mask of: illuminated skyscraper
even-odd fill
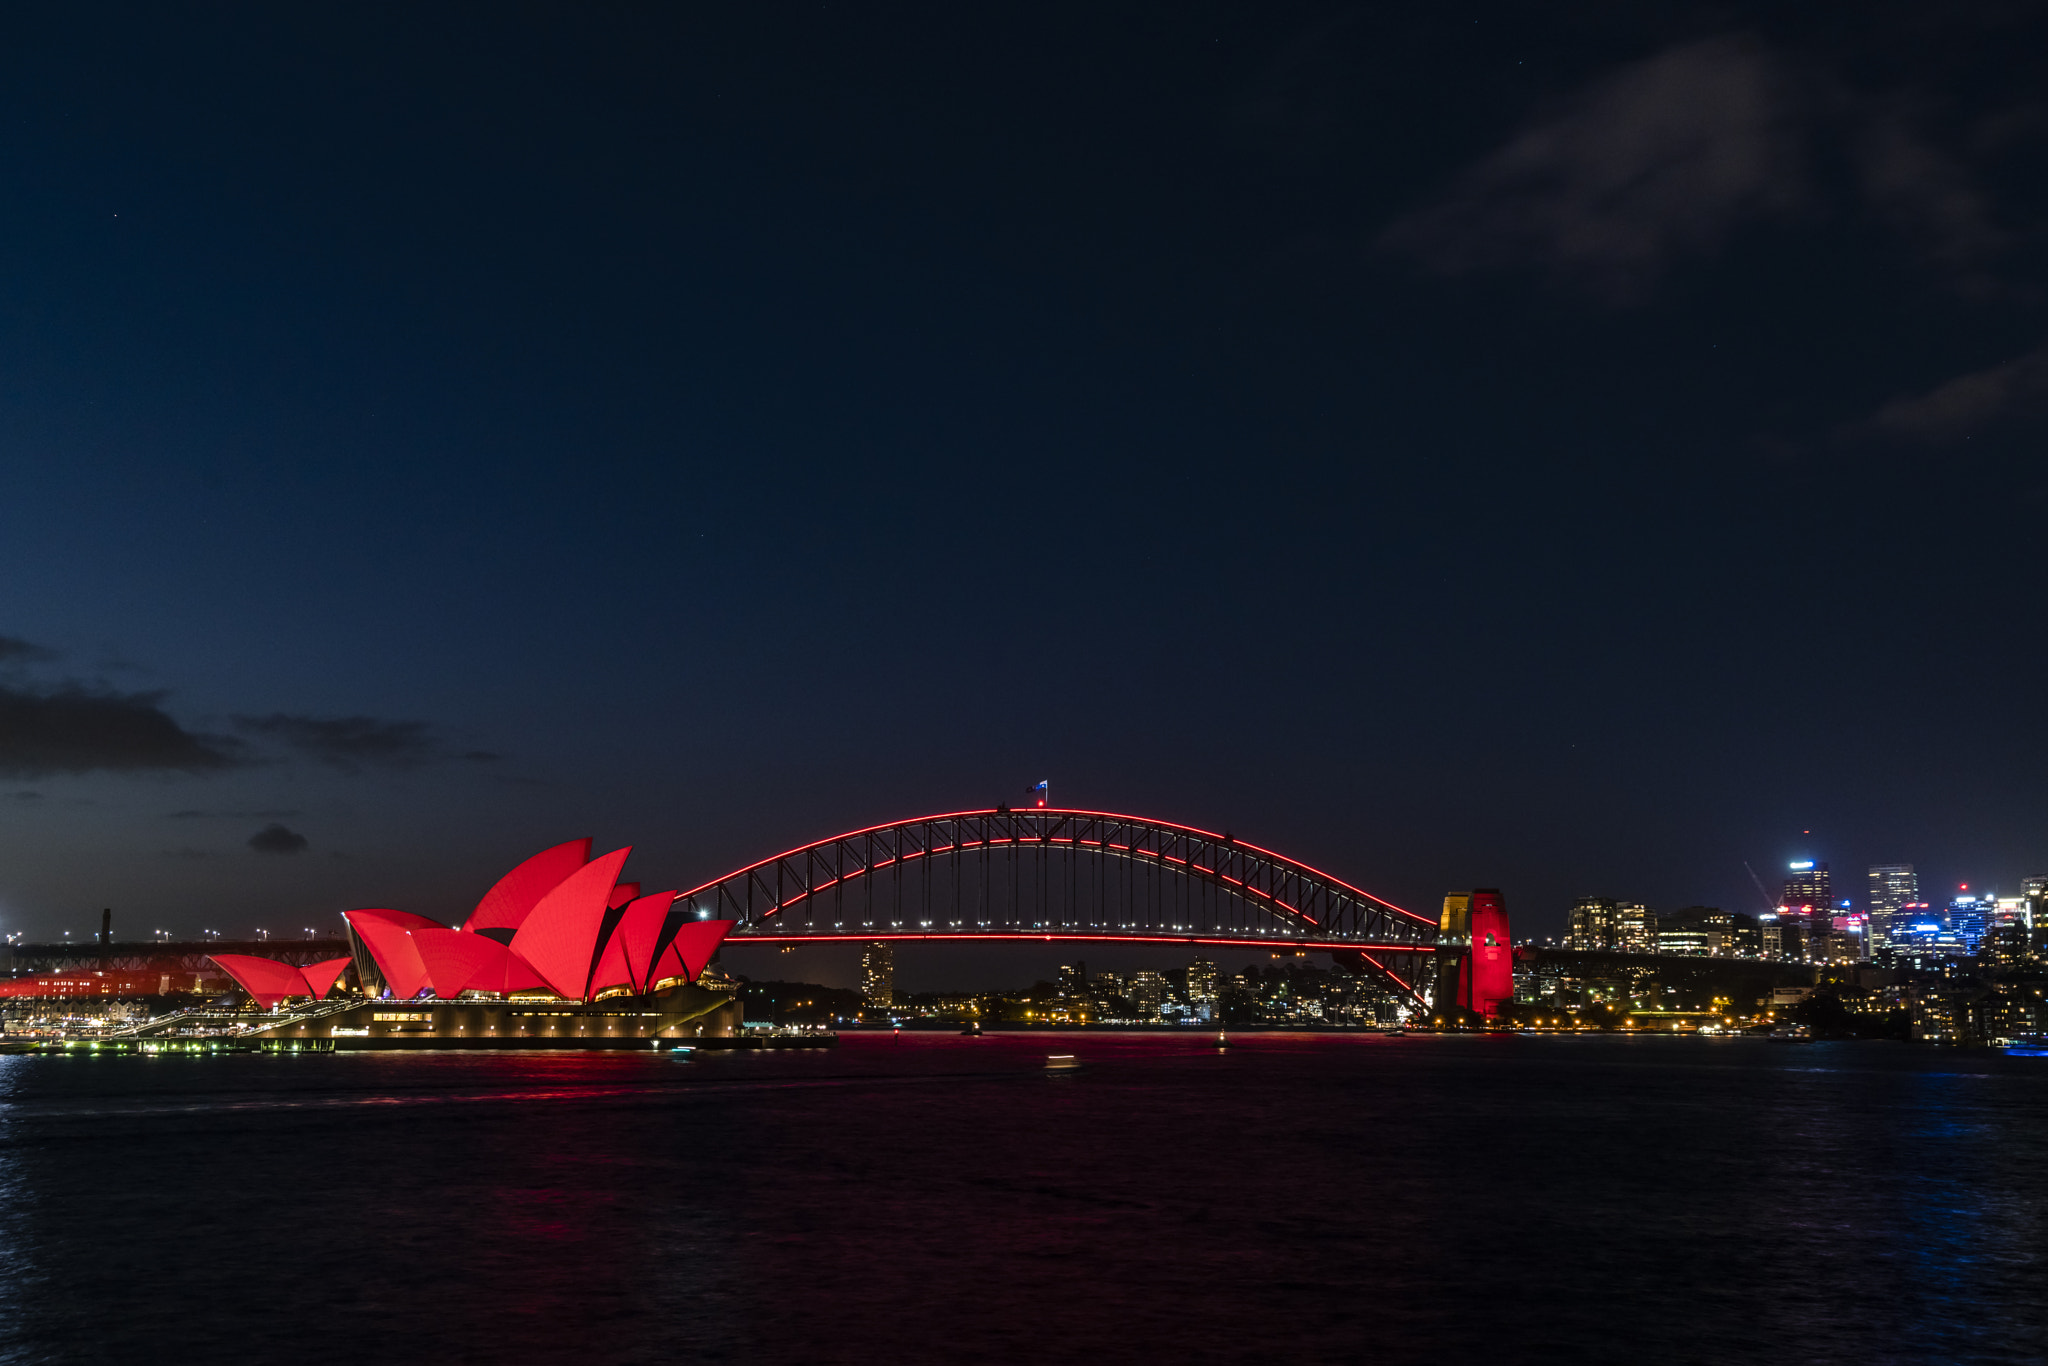
[[[1872,952],[1881,952],[1889,948],[1893,920],[1905,907],[1920,902],[1917,875],[1911,863],[1872,865],[1868,870],[1868,900],[1869,926]]]
[[[1829,933],[1832,917],[1838,909],[1833,899],[1828,864],[1809,860],[1790,862],[1779,908],[1778,927],[1782,945],[1780,957],[1794,961],[1807,961],[1816,948],[1824,945]]]
[[[1947,918],[1949,927],[1963,943],[1965,954],[1976,954],[1996,910],[1995,898],[1964,895],[1951,900]]]
[[[876,1010],[889,1010],[893,1004],[893,947],[888,941],[873,941],[864,946],[861,961],[861,992],[867,1007]]]
[[[1803,859],[1789,864],[1790,875],[1784,885],[1782,905],[1795,912],[1803,910],[1809,915],[1830,916],[1835,908],[1828,864]]]

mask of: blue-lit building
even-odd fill
[[[1988,897],[1960,896],[1951,901],[1947,918],[1949,926],[1967,946],[1965,953],[1973,955],[1977,952],[1996,910],[1995,899]]]

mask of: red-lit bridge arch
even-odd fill
[[[1348,965],[1374,971],[1412,995],[1418,955],[1434,953],[1437,923],[1297,861],[1222,834],[1138,816],[1029,806],[927,816],[851,831],[749,865],[679,896],[673,915],[737,921],[727,943],[801,944],[852,940],[1055,940],[1328,951]]]

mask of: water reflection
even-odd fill
[[[604,1054],[0,1061],[0,1337],[11,1359],[118,1359],[189,1343],[301,1362],[422,1353],[451,1360],[730,1361],[1222,1361],[1275,1353],[1299,1359],[1695,1359],[1754,1355],[1870,1360],[2020,1353],[2044,1326],[2030,1278],[2043,1229],[2045,1087],[1990,1062],[1880,1045],[1785,1047],[1683,1040],[1464,1040],[1249,1036],[1224,1054],[1191,1037],[1091,1035],[851,1037],[834,1053],[668,1057]],[[1081,1055],[1077,1074],[1047,1076],[1048,1049]]]

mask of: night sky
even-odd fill
[[[2048,872],[2048,9],[2039,4],[1088,5],[10,6],[0,46],[0,930],[87,935],[111,905],[119,933],[336,929],[341,908],[377,904],[459,919],[498,873],[540,846],[590,833],[651,886],[689,885],[790,845],[890,818],[1018,800],[1043,777],[1057,802],[1233,830],[1425,911],[1450,888],[1503,887],[1519,934],[1556,934],[1577,895],[1754,911],[1790,857],[1825,858],[1856,893],[1867,862],[1914,861],[1930,894]],[[924,976],[1011,976],[982,956]]]

